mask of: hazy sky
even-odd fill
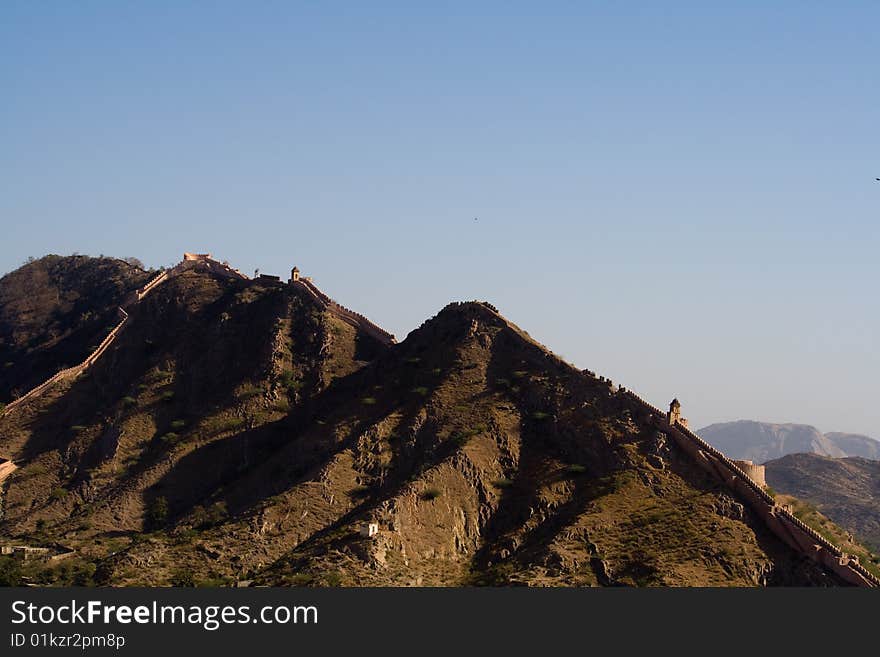
[[[877,302],[880,193],[880,2],[534,2],[460,3],[208,2],[3,2],[0,12],[0,273],[46,253],[137,256],[150,265],[172,264],[184,250],[209,251],[243,269],[285,275],[295,263],[331,295],[402,337],[452,300],[485,299],[569,361],[604,374],[662,405],[677,394],[693,425],[740,418],[811,423],[822,429],[880,434],[880,306]]]

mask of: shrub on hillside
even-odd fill
[[[191,588],[196,586],[196,581],[193,572],[190,570],[179,570],[173,574],[170,582],[173,587],[180,587]]]
[[[146,520],[149,527],[154,528],[158,528],[162,526],[167,522],[169,510],[168,504],[165,497],[159,496],[152,501],[148,506],[146,512]]]
[[[0,587],[12,587],[21,585],[21,566],[18,560],[10,556],[0,557]]]

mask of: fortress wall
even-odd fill
[[[4,415],[33,398],[38,396],[43,392],[54,384],[60,381],[75,375],[79,371],[79,367],[72,367],[58,372],[46,381],[12,402],[7,404],[3,412]]]
[[[157,286],[167,280],[169,276],[169,272],[167,270],[162,272],[151,280],[144,286],[136,291],[136,295],[138,302]]]
[[[324,304],[329,306],[333,303],[332,299],[325,294],[312,282],[301,277],[298,282],[299,284],[307,289]]]
[[[123,317],[119,324],[114,328],[91,355],[84,361],[80,367],[83,371],[90,366],[99,358],[115,339],[118,334],[128,321],[128,315],[121,307],[120,310],[123,314]]]
[[[707,443],[681,423],[668,424],[667,414],[621,386],[616,392],[630,397],[648,411],[660,431],[670,434],[679,446],[700,465],[745,499],[767,525],[780,539],[837,574],[847,582],[860,586],[879,587],[880,581],[855,560],[844,555],[840,549],[786,510],[776,505],[774,499],[764,488],[764,467],[741,461],[735,462]],[[388,344],[394,343],[394,337],[361,315],[335,302],[310,281],[301,279],[291,284],[297,284],[306,290],[323,306],[345,321]],[[6,406],[4,414],[41,393],[59,380],[77,376],[95,362],[113,342],[128,320],[128,313],[120,307],[123,318],[105,339],[80,365],[61,371],[17,400]],[[235,278],[248,279],[245,275],[211,259],[207,254],[185,254],[183,261],[173,268],[161,273],[136,292],[137,302],[170,277],[179,274],[189,262],[206,263],[211,268]],[[588,379],[595,380],[595,375],[579,371],[544,348],[550,361],[572,369]],[[543,347],[527,337],[494,309],[485,306],[525,341]],[[9,461],[0,462],[0,481],[16,467]]]
[[[326,302],[309,286],[301,279],[291,285],[298,285],[312,296],[322,307],[322,308],[326,308]]]
[[[121,320],[92,352],[80,364],[60,371],[22,396],[7,405],[3,411],[3,416],[29,400],[39,396],[53,385],[65,379],[77,377],[101,357],[113,342],[128,320],[129,316],[126,310],[120,306],[119,311],[122,316]],[[126,299],[126,306],[138,302],[159,285],[167,280],[171,273],[167,270],[160,273],[145,285],[137,290]]]
[[[347,323],[362,330],[375,339],[386,344],[395,344],[394,336],[381,328],[362,315],[339,304],[321,291],[313,282],[301,278],[293,284],[298,284],[307,290],[328,310]]]
[[[395,340],[394,336],[379,327],[362,315],[340,305],[336,303],[332,303],[329,309],[342,318],[348,320],[369,335],[386,344],[393,344]]]
[[[738,466],[754,481],[762,487],[766,487],[765,466],[754,464],[753,462],[746,460],[735,460],[734,463]]]
[[[7,478],[11,473],[17,469],[17,466],[10,460],[0,460],[0,482]]]
[[[777,506],[774,499],[763,487],[763,466],[745,463],[746,468],[729,459],[687,428],[679,424],[671,426],[663,422],[664,413],[629,391],[624,391],[647,408],[652,414],[660,430],[672,436],[680,446],[704,468],[715,473],[717,477],[741,496],[766,524],[776,536],[795,549],[835,573],[850,584],[869,587],[880,587],[880,581],[856,561],[846,557],[839,548],[787,510]],[[759,476],[755,478],[749,475],[749,471]]]
[[[166,271],[169,278],[178,275],[187,270],[193,268],[204,268],[217,275],[238,280],[250,280],[246,275],[224,263],[216,260],[209,254],[193,254],[185,253],[183,260],[172,268]]]
[[[115,339],[119,332],[125,324],[128,318],[127,314],[104,339],[98,347],[80,364],[60,371],[43,383],[31,390],[21,397],[7,405],[4,410],[4,414],[45,392],[49,388],[56,383],[69,378],[76,378],[99,358]]]

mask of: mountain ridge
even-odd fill
[[[866,580],[838,548],[808,530],[764,493],[736,484],[749,478],[680,425],[666,423],[662,413],[606,379],[571,367],[484,302],[451,303],[396,345],[301,285],[266,277],[250,280],[208,264],[189,264],[127,306],[128,322],[101,356],[80,376],[63,381],[0,419],[0,453],[15,457],[19,468],[4,481],[0,537],[33,542],[51,537],[76,551],[76,577],[102,584],[150,584],[248,580],[277,584],[445,585],[468,583],[523,583],[538,585],[830,584]],[[376,536],[359,536],[368,520],[381,528]],[[41,579],[64,577],[54,568],[33,573]]]
[[[880,456],[880,441],[865,435],[836,432],[823,433],[811,425],[791,423],[773,423],[748,420],[740,420],[731,422],[716,423],[699,429],[698,433],[706,440],[734,458],[752,460],[758,464],[793,453],[813,453],[834,458],[854,456],[879,460]]]

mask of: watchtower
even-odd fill
[[[670,404],[669,411],[667,417],[669,426],[674,426],[677,422],[686,427],[688,426],[687,420],[681,416],[681,405],[678,399],[674,398]]]
[[[290,281],[293,282],[298,282],[300,279],[300,271],[298,267],[294,266],[291,272],[291,277]]]

